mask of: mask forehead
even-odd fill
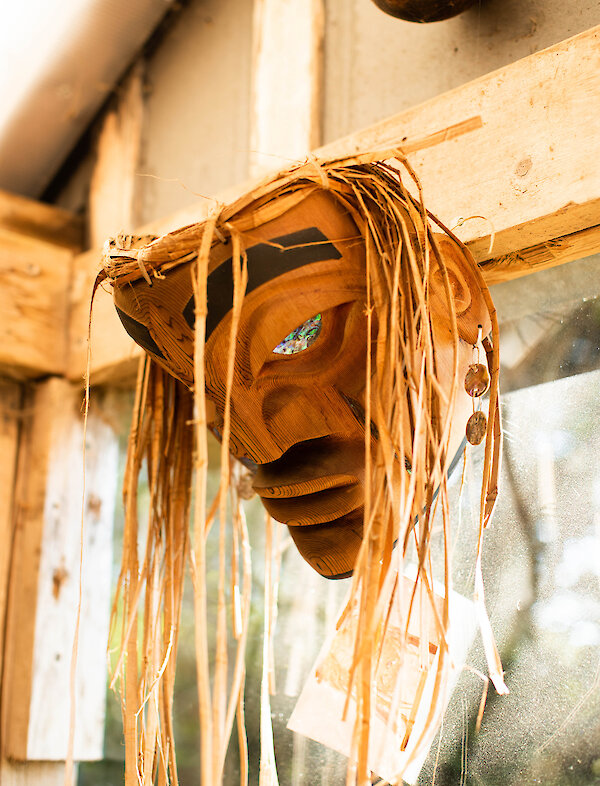
[[[327,192],[307,190],[307,196],[285,212],[255,226],[245,213],[241,213],[238,221],[232,221],[231,226],[240,233],[248,267],[247,296],[263,291],[279,278],[297,272],[303,268],[314,270],[316,265],[326,262],[338,265],[340,281],[348,272],[348,266],[364,267],[364,246],[356,225],[345,209]],[[189,386],[193,386],[194,303],[191,261],[172,268],[149,283],[142,278],[116,286],[114,298],[117,311],[126,330],[152,357],[176,377]],[[231,237],[216,243],[211,250],[207,288],[208,309],[206,335],[208,340],[230,313],[233,301],[232,246]],[[290,297],[289,281],[283,296]],[[200,244],[196,237],[195,249]],[[335,277],[335,269],[329,272]]]

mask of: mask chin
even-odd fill
[[[353,572],[361,545],[363,532],[363,510],[361,509],[333,521],[319,525],[305,526],[288,526],[289,532],[300,554],[310,566],[322,576],[329,579],[342,579],[350,577]]]

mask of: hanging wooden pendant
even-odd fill
[[[485,436],[487,428],[487,419],[485,415],[482,411],[478,411],[473,413],[467,422],[466,429],[466,436],[468,441],[473,445],[479,445],[483,440]]]
[[[484,364],[477,363],[469,366],[465,378],[464,384],[466,392],[473,397],[477,397],[481,396],[488,390],[490,383],[490,376],[487,368]]]
[[[476,0],[372,0],[380,9],[391,16],[413,22],[424,23],[439,21],[458,15],[473,5]]]

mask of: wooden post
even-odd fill
[[[0,675],[2,671],[4,648],[5,614],[10,568],[11,546],[13,539],[13,511],[14,491],[17,469],[19,438],[24,415],[22,386],[12,381],[2,379],[0,383],[0,454],[2,458],[0,465],[0,542],[4,545],[0,552]],[[62,763],[48,762],[28,762],[22,763],[10,762],[0,754],[0,783],[4,786],[64,786],[64,767]]]
[[[7,591],[10,571],[11,544],[13,537],[13,502],[17,463],[20,423],[22,416],[22,386],[10,380],[0,379],[0,455],[2,459],[0,463],[0,542],[2,546],[0,550],[0,674],[2,674]]]
[[[132,232],[138,222],[136,207],[138,190],[137,183],[144,110],[142,64],[138,63],[120,88],[117,106],[106,114],[103,120],[96,151],[96,159],[91,179],[89,199],[89,238],[91,247],[101,247],[106,239],[121,232]]]
[[[250,175],[256,176],[267,170],[284,167],[295,160],[301,160],[321,142],[321,111],[324,20],[323,0],[255,0],[254,13],[253,94],[251,114],[250,148]]]
[[[0,191],[0,274],[2,281],[0,296],[0,367],[13,377],[29,377],[45,373],[60,373],[65,367],[68,296],[67,287],[74,252],[81,248],[82,222],[69,212]],[[12,650],[11,631],[7,618],[9,598],[14,602],[19,589],[12,560],[18,538],[15,514],[15,487],[24,470],[21,451],[26,418],[30,415],[23,387],[14,381],[3,378],[0,382],[0,569],[0,676],[8,669],[5,652]],[[0,782],[5,786],[63,786],[65,779],[63,762],[15,762],[5,758],[9,702],[19,703],[21,698],[10,691],[9,681],[3,680],[0,704],[1,729],[0,738]],[[12,623],[29,631],[31,621],[35,619],[35,603],[29,607],[22,595],[19,620]],[[19,670],[30,662],[31,657],[24,663],[17,663]]]
[[[73,367],[75,361],[80,364],[87,356],[87,339],[90,301],[93,284],[100,267],[100,254],[97,249],[102,247],[107,238],[123,232],[133,232],[138,222],[138,199],[137,170],[141,152],[143,117],[144,113],[142,66],[136,65],[122,86],[117,105],[107,113],[102,122],[90,186],[89,236],[93,251],[82,254],[75,260],[69,291],[71,307],[77,302],[79,309],[74,317],[81,329],[69,344],[67,367]],[[110,299],[99,289],[95,302],[91,329],[94,365],[107,366],[114,372],[113,360],[116,354],[121,361],[121,372],[110,377],[112,382],[117,376],[134,378],[141,352],[126,336],[122,338],[119,321]],[[113,329],[106,332],[106,324],[113,324]],[[94,378],[94,383],[101,383],[101,375]],[[81,379],[81,367],[75,378]]]
[[[83,492],[83,429],[81,413],[82,390],[57,377],[35,385],[25,402],[25,415],[17,471],[3,679],[2,708],[3,754],[16,761],[63,761],[67,753],[71,710],[70,681],[71,659],[79,594],[79,570],[81,535],[83,526],[83,579],[76,689],[75,760],[101,759],[103,746],[106,660],[112,556],[112,522],[116,492],[118,449],[113,429],[97,413],[90,416],[86,441],[85,496]]]

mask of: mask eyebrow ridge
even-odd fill
[[[259,243],[246,249],[248,268],[248,284],[246,290],[247,294],[270,280],[290,271],[317,262],[342,259],[342,255],[338,248],[316,227],[309,227]],[[207,340],[219,323],[232,307],[233,299],[233,279],[231,267],[233,261],[231,256],[207,277],[207,293],[208,311],[206,327]],[[194,299],[193,294],[183,310],[183,315],[190,328],[194,329],[195,320]]]

